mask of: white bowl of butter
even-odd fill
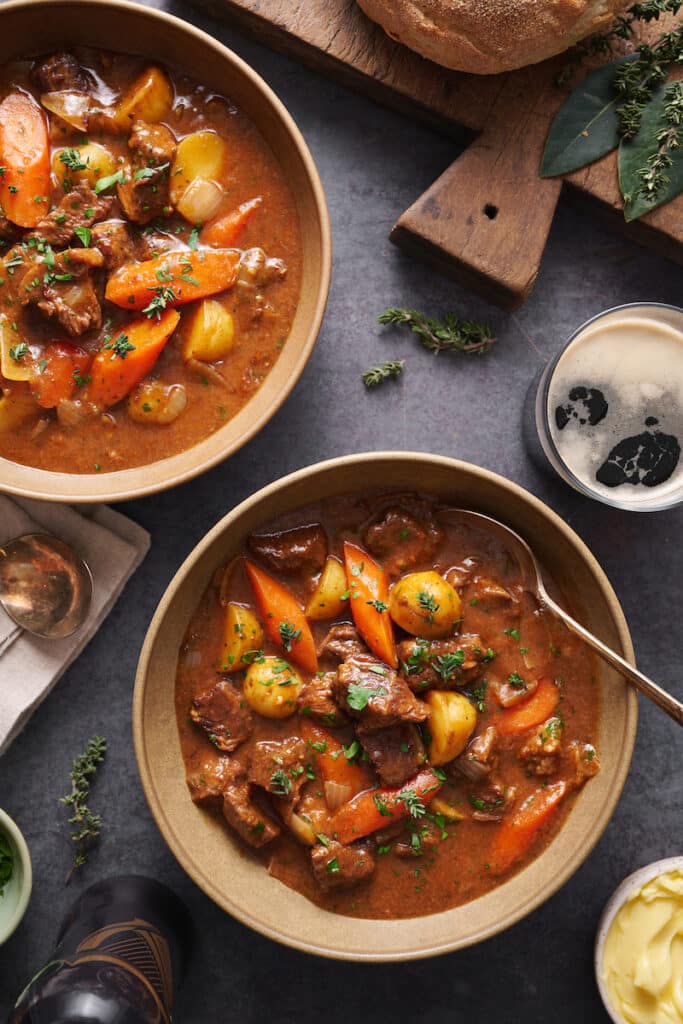
[[[683,855],[655,862],[639,869],[621,883],[604,909],[597,932],[595,950],[595,969],[598,986],[604,1005],[614,1024],[683,1024]]]

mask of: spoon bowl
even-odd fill
[[[89,611],[92,598],[92,576],[87,565],[68,544],[51,535],[34,533],[21,536],[0,547],[0,604],[12,620],[20,627],[37,636],[50,639],[58,639],[70,636],[83,624]]]
[[[555,616],[562,620],[566,627],[591,647],[629,682],[675,720],[679,725],[683,725],[683,704],[631,665],[578,622],[551,597],[546,588],[541,568],[532,550],[523,538],[513,530],[494,518],[464,509],[449,509],[439,514],[440,520],[476,528],[484,528],[498,539],[517,562],[523,587]]]

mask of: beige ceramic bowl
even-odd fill
[[[151,622],[138,666],[133,715],[135,749],[144,790],[158,826],[175,856],[194,880],[220,906],[246,924],[273,939],[315,954],[352,960],[399,960],[433,955],[472,944],[506,928],[541,904],[573,874],[599,839],[615,807],[628,771],[636,732],[637,702],[635,693],[605,664],[596,665],[602,697],[602,716],[598,743],[603,771],[584,788],[567,822],[546,851],[520,873],[477,901],[442,913],[400,921],[363,920],[338,916],[321,909],[273,878],[235,843],[219,821],[192,803],[187,790],[174,710],[174,684],[179,648],[190,620],[216,568],[237,553],[246,535],[284,513],[320,498],[368,489],[417,489],[450,502],[500,518],[524,536],[557,580],[565,581],[566,596],[580,617],[600,638],[631,660],[634,652],[622,610],[603,571],[581,540],[556,514],[529,493],[501,477],[469,464],[427,454],[377,453],[339,458],[299,471],[255,493],[221,520],[192,552],[173,579]]]
[[[277,362],[263,384],[236,416],[207,438],[186,451],[147,465],[116,472],[89,474],[55,473],[28,467],[0,458],[0,489],[28,497],[64,502],[116,501],[142,496],[185,482],[229,456],[253,436],[279,408],[299,378],[315,344],[327,300],[331,262],[331,244],[327,207],[318,174],[305,142],[287,110],[261,78],[237,56],[207,34],[159,10],[117,0],[17,0],[0,6],[0,65],[19,56],[42,54],[60,48],[87,45],[144,56],[185,69],[202,82],[229,96],[255,124],[275,154],[293,190],[298,208],[304,257],[301,296],[290,334]]]

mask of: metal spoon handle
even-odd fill
[[[600,654],[600,656],[632,683],[636,688],[676,721],[679,725],[683,725],[683,704],[627,662],[575,620],[546,594],[543,594],[544,601],[557,616],[561,618],[569,629]]]

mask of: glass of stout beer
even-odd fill
[[[683,461],[680,454],[683,441],[683,309],[665,304],[642,302],[616,307],[595,316],[578,328],[531,386],[525,407],[524,434],[531,455],[545,468],[551,467],[565,482],[584,495],[619,509],[651,512],[670,508],[683,502]]]

